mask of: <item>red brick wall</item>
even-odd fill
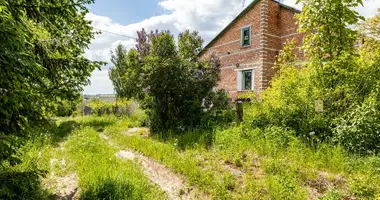
[[[302,44],[302,34],[297,33],[296,19],[294,17],[295,12],[286,8],[280,6],[278,3],[271,0],[261,0],[255,5],[243,16],[239,19],[216,41],[207,48],[200,58],[205,57],[214,52],[220,58],[222,66],[220,76],[221,80],[218,87],[227,90],[233,98],[237,95],[237,69],[254,68],[254,91],[260,92],[267,88],[271,79],[276,72],[273,68],[276,57],[286,41],[295,37],[298,44]],[[248,26],[251,25],[251,45],[248,47],[241,47],[241,28]]]

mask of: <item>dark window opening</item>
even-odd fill
[[[243,84],[242,82],[243,90],[252,90],[252,70],[246,70],[248,71],[244,71],[242,72],[242,76]]]
[[[249,27],[245,27],[247,28],[243,28],[242,31],[242,46],[249,46],[251,43],[251,28]]]

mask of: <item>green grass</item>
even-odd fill
[[[35,138],[31,140],[21,149],[22,157],[22,164],[12,167],[6,166],[7,174],[12,176],[12,180],[16,181],[19,176],[27,172],[46,171],[45,178],[41,176],[35,176],[23,179],[25,185],[21,181],[15,183],[15,187],[10,190],[13,195],[12,199],[55,199],[54,193],[56,185],[55,181],[57,177],[64,177],[73,173],[77,174],[79,180],[80,196],[81,199],[165,199],[166,195],[158,187],[151,184],[145,176],[137,164],[132,161],[123,161],[117,158],[115,154],[118,150],[99,137],[99,133],[112,126],[118,119],[116,117],[108,116],[99,118],[94,117],[78,118],[64,118],[59,120],[56,125],[52,125],[44,133],[38,134]],[[1,190],[0,190],[0,196],[6,193]],[[17,173],[15,175],[10,172]]]
[[[174,136],[166,141],[155,137],[145,138],[138,135],[131,137],[124,136],[120,134],[127,129],[126,122],[120,122],[117,126],[105,132],[123,147],[137,150],[148,156],[153,158],[186,177],[190,183],[216,199],[305,199],[314,197],[324,199],[339,199],[347,197],[355,197],[361,199],[373,199],[380,194],[380,177],[379,172],[380,160],[377,156],[361,157],[347,154],[342,147],[325,144],[320,145],[316,148],[310,148],[294,137],[288,137],[288,133],[284,134],[284,130],[277,128],[272,129],[265,132],[237,126],[232,126],[226,129],[216,129],[213,133],[201,131],[193,131],[180,136]],[[237,177],[223,166],[227,165],[245,172],[244,177]]]
[[[158,188],[150,184],[136,163],[129,161],[121,161],[115,157],[115,153],[122,149],[131,149],[136,150],[166,166],[184,177],[189,184],[214,199],[340,199],[354,197],[358,199],[371,199],[380,198],[380,159],[376,156],[370,156],[362,157],[346,153],[342,147],[323,144],[312,148],[306,145],[286,131],[279,128],[273,128],[266,130],[253,129],[247,125],[216,128],[212,131],[196,130],[178,136],[174,135],[164,140],[156,136],[150,137],[145,137],[140,134],[133,136],[122,135],[128,128],[141,126],[145,121],[139,113],[129,118],[118,118],[110,116],[96,117],[62,118],[58,123],[28,142],[22,149],[24,153],[22,157],[23,163],[14,167],[7,167],[7,173],[17,178],[35,169],[50,171],[42,181],[45,185],[54,185],[54,176],[65,176],[74,172],[78,175],[82,199],[165,199],[165,194]],[[54,188],[37,186],[41,181],[40,177],[29,177],[28,181],[34,184],[22,184],[25,193],[21,192],[19,196],[27,197],[33,191],[34,199],[53,197]],[[51,159],[66,160],[64,166],[58,162],[51,167]],[[109,136],[109,141],[100,138],[99,133]],[[242,174],[236,175],[232,169],[239,170]]]

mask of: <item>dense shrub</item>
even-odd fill
[[[335,127],[334,132],[335,132],[334,139],[342,144],[350,151],[360,153],[379,153],[380,149],[380,114],[378,102],[375,98],[369,98],[360,106],[358,106],[347,113],[346,116],[341,118],[337,127]]]
[[[65,101],[60,101],[57,106],[56,111],[56,116],[61,117],[67,117],[73,115],[73,114],[77,107],[78,103],[78,101],[71,101],[63,100]]]
[[[46,174],[46,172],[34,171],[27,171],[23,172],[13,171],[2,170],[0,173],[0,199],[10,199],[8,200],[17,199],[43,199],[48,197],[48,194],[45,190],[41,188],[41,176]]]
[[[143,109],[145,109],[150,121],[150,126],[152,133],[158,133],[179,132],[194,128],[201,126],[203,127],[208,126],[217,122],[223,122],[230,121],[231,117],[231,112],[228,106],[228,99],[225,92],[214,90],[219,79],[220,65],[219,59],[213,56],[200,60],[198,56],[202,48],[202,40],[197,32],[186,31],[180,34],[177,41],[174,38],[169,31],[161,32],[156,31],[148,34],[143,30],[138,33],[136,48],[124,53],[121,47],[115,50],[116,53],[113,58],[115,66],[110,74],[111,79],[115,87],[117,87],[117,95],[121,97],[141,99]],[[136,74],[139,78],[133,78]]]
[[[177,46],[172,35],[168,33],[162,33],[152,39],[151,50],[149,55],[145,58],[146,78],[144,83],[148,89],[147,96],[144,100],[144,104],[151,121],[151,128],[153,132],[164,132],[170,130],[177,132],[181,131],[201,125],[202,119],[206,116],[211,116],[215,117],[220,114],[222,108],[227,106],[226,102],[227,96],[220,92],[214,92],[213,89],[217,84],[219,78],[220,64],[218,59],[212,56],[208,59],[197,61],[197,56],[201,48],[202,40],[195,31],[193,34],[188,31],[179,35]]]
[[[284,127],[284,128],[294,130],[296,135],[307,141],[313,142],[321,140],[331,135],[326,122],[324,116],[315,112],[315,103],[317,90],[311,83],[311,70],[307,67],[299,68],[292,66],[287,66],[280,69],[278,75],[274,77],[269,88],[263,92],[261,100],[253,102],[255,108],[251,108],[254,110],[252,118],[252,123],[254,127],[264,128],[273,126]]]
[[[138,105],[137,103],[131,100],[122,99],[118,99],[117,102],[108,102],[102,101],[98,99],[91,99],[93,100],[89,101],[87,105],[92,109],[92,113],[95,115],[100,116],[113,114],[116,115],[125,115],[132,116],[133,112],[137,109]]]
[[[228,99],[228,94],[223,90],[218,90],[207,98],[208,99],[205,99],[206,104],[210,105],[209,108],[204,110],[204,114],[202,117],[201,121],[201,125],[204,127],[211,127],[217,125],[224,125],[228,124],[233,121],[234,121],[236,116],[235,111],[232,107],[233,107],[230,103]]]
[[[280,54],[277,75],[272,79],[271,86],[263,92],[260,100],[253,103],[252,125],[263,129],[274,126],[281,127],[287,130],[293,130],[296,135],[309,144],[319,144],[324,141],[340,143],[349,151],[359,153],[376,153],[380,152],[379,137],[380,127],[378,102],[380,98],[378,77],[380,76],[380,43],[375,38],[379,38],[375,35],[368,35],[369,30],[374,30],[379,21],[368,20],[362,34],[366,35],[365,44],[356,50],[352,44],[359,39],[359,33],[345,25],[357,23],[360,17],[351,9],[352,5],[346,4],[333,4],[328,7],[324,7],[325,15],[341,17],[346,14],[346,19],[336,23],[326,23],[320,16],[318,9],[314,9],[319,3],[314,4],[308,1],[300,1],[305,3],[305,11],[299,17],[302,31],[306,33],[303,48],[305,53],[306,64],[297,63],[295,42],[291,40]],[[315,111],[315,103],[318,99],[323,102],[323,111],[319,113]],[[340,13],[330,7],[339,5],[347,8],[347,13]],[[335,31],[339,32],[340,37],[336,38]],[[314,28],[316,24],[320,25],[318,29]],[[326,41],[335,41],[327,43]]]

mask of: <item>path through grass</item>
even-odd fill
[[[105,132],[111,139],[124,148],[132,148],[162,163],[176,172],[185,176],[191,185],[195,186],[215,199],[374,199],[380,197],[380,158],[375,156],[361,157],[347,154],[341,147],[324,144],[314,149],[306,146],[296,138],[281,138],[285,134],[275,128],[263,134],[262,131],[241,127],[233,127],[215,130],[212,134],[212,146],[208,138],[210,133],[201,131],[195,131],[164,141],[154,137],[147,137],[147,133],[139,132],[125,134],[129,127],[127,122],[119,122],[119,125],[112,127]]]
[[[78,192],[81,199],[164,199],[168,197],[161,188],[154,184],[149,174],[144,171],[144,163],[135,159],[127,160],[120,159],[115,155],[122,150],[141,155],[177,176],[181,177],[186,188],[195,188],[206,197],[217,199],[371,199],[380,198],[380,159],[376,156],[361,157],[347,154],[340,146],[320,145],[316,148],[306,146],[296,138],[290,137],[281,130],[274,128],[266,131],[254,130],[249,127],[232,126],[225,128],[216,128],[213,132],[201,131],[190,132],[164,140],[150,136],[146,129],[129,129],[142,125],[141,120],[133,116],[129,118],[108,117],[85,117],[60,119],[57,126],[47,129],[26,144],[23,150],[23,163],[14,167],[6,166],[6,173],[1,173],[0,178],[7,174],[11,181],[23,176],[21,186],[29,190],[23,190],[12,198],[32,197],[36,199],[46,199]],[[59,181],[70,179],[74,186],[68,191],[59,191]],[[25,176],[32,170],[49,171],[39,186],[42,178]]]
[[[47,171],[46,178],[39,177],[37,181],[33,182],[29,182],[41,191],[36,194],[28,188],[20,188],[21,199],[42,199],[71,198],[71,197],[83,199],[166,199],[166,194],[159,188],[150,182],[137,164],[132,161],[122,161],[114,155],[119,150],[111,146],[105,141],[99,137],[99,133],[111,126],[118,120],[114,117],[104,118],[92,118],[61,119],[58,123],[57,128],[51,127],[44,133],[30,141],[23,149],[24,156],[22,158],[23,164],[12,167],[8,167],[8,171],[23,172],[38,169]],[[15,194],[13,199],[20,199],[20,194]],[[63,136],[57,140],[57,134]],[[62,133],[63,125],[65,128],[64,134]],[[19,185],[22,183],[16,183],[16,187]]]

